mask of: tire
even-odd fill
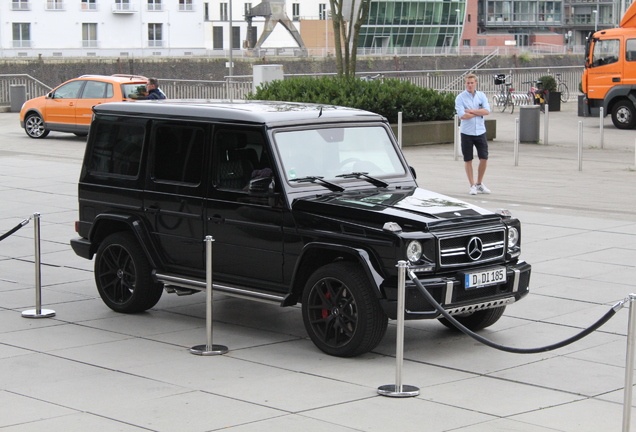
[[[504,313],[506,306],[502,306],[500,307],[483,310],[464,315],[460,315],[454,316],[455,319],[470,330],[473,331],[477,331],[483,329],[492,325],[498,321]],[[450,329],[460,331],[451,323],[445,318],[439,318],[438,320],[445,326]]]
[[[110,235],[101,244],[97,251],[94,271],[97,288],[101,298],[108,307],[117,312],[124,313],[137,313],[151,308],[158,302],[162,294],[162,285],[154,282],[151,276],[151,267],[142,249],[132,234],[123,232]]]
[[[25,131],[27,135],[31,138],[36,139],[40,139],[44,138],[48,135],[50,131],[44,128],[44,121],[40,115],[36,114],[30,114],[26,116],[24,123],[25,125]]]
[[[505,95],[500,95],[501,101],[499,107],[500,112],[505,112],[508,105],[508,97]]]
[[[321,350],[330,355],[341,357],[353,357],[370,351],[376,347],[384,336],[389,321],[381,307],[377,297],[370,286],[368,279],[358,265],[345,262],[339,262],[320,267],[308,280],[303,291],[302,306],[303,321],[307,332],[314,344]]]
[[[560,92],[561,96],[560,98],[562,103],[566,103],[569,99],[569,90],[567,86],[563,83],[562,83],[558,85],[558,91]]]
[[[636,125],[636,114],[634,106],[631,101],[627,100],[621,100],[615,104],[612,110],[612,121],[616,128],[621,129],[633,129]]]

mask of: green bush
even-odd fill
[[[541,83],[539,87],[543,90],[546,90],[550,92],[553,92],[557,90],[557,84],[555,78],[550,75],[546,75],[541,77],[540,76],[539,80]]]
[[[455,113],[454,108],[455,95],[445,92],[439,92],[431,89],[421,88],[409,82],[391,79],[367,81],[355,78],[324,77],[320,78],[304,77],[298,77],[290,79],[271,82],[264,86],[259,86],[255,93],[249,95],[247,99],[256,100],[271,100],[297,102],[303,102],[351,107],[377,113],[387,118],[390,123],[397,123],[398,112],[402,112],[403,122],[414,122],[452,119]]]

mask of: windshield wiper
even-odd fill
[[[351,172],[353,173],[337,175],[336,177],[347,178],[356,178],[358,179],[363,178],[374,185],[380,187],[388,187],[389,185],[388,183],[379,179],[369,176],[367,172]]]
[[[288,181],[292,182],[309,182],[313,183],[317,181],[322,185],[333,191],[337,192],[341,192],[345,191],[345,188],[339,185],[325,180],[320,176],[309,176],[290,180]]]

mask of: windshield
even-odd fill
[[[124,98],[135,99],[144,99],[147,94],[146,87],[146,83],[135,83],[133,84],[122,84],[121,89],[122,87],[122,93]]]
[[[361,176],[342,176],[343,174],[360,173],[375,177],[400,176],[405,174],[405,169],[392,143],[387,130],[381,126],[364,126],[360,127],[343,127],[305,130],[283,131],[277,132],[274,136],[282,162],[285,176],[288,181],[310,177],[320,176],[329,181],[341,182],[351,178],[356,178]],[[303,182],[293,182],[297,185]]]

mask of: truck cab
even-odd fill
[[[626,12],[621,21],[619,28],[597,31],[588,38],[586,49],[586,62],[582,80],[582,88],[586,96],[588,107],[593,108],[604,107],[604,114],[610,114],[614,125],[620,129],[633,129],[636,125],[636,2]]]

